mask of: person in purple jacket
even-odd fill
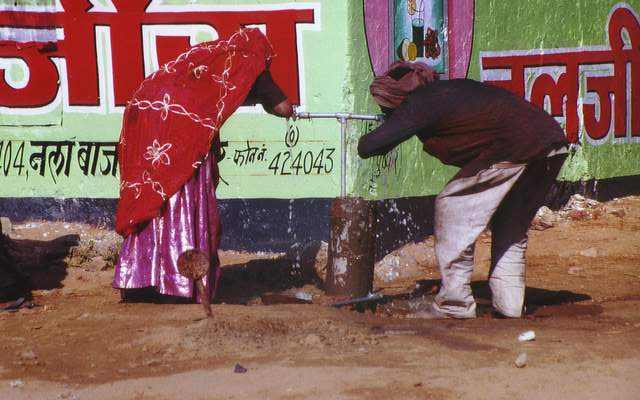
[[[415,134],[422,142],[424,150],[445,164],[461,168],[435,198],[435,251],[442,279],[441,291],[422,310],[408,316],[416,318],[475,318],[476,304],[470,287],[475,241],[487,226],[492,232],[491,263],[489,278],[493,307],[501,316],[519,318],[523,313],[525,286],[525,257],[528,227],[555,180],[567,155],[567,141],[562,129],[554,119],[542,109],[503,89],[477,81],[465,79],[441,80],[427,67],[416,63],[397,62],[384,76],[376,77],[370,91],[388,118],[379,127],[359,139],[358,152],[362,159],[384,154]]]

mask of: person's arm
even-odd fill
[[[245,100],[244,105],[247,105],[260,103],[268,113],[278,116],[288,118],[292,116],[293,110],[289,100],[280,88],[273,80],[270,73],[267,69],[259,75],[252,87],[250,92]]]
[[[422,121],[421,116],[417,112],[413,99],[408,98],[377,128],[359,139],[358,148],[358,153],[360,157],[365,159],[373,156],[386,154],[398,145],[408,139],[426,126],[427,121]]]

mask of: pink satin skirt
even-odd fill
[[[209,156],[177,193],[170,197],[159,216],[150,221],[142,230],[125,238],[114,273],[113,287],[119,289],[128,289],[153,287],[159,294],[192,298],[199,302],[200,294],[194,297],[197,291],[193,280],[180,275],[177,268],[177,260],[180,254],[189,249],[198,249],[209,255],[211,265],[209,275],[203,278],[203,282],[210,299],[214,297],[220,272],[217,251],[220,243],[221,231],[220,220],[215,191],[219,177],[215,153],[211,152]]]

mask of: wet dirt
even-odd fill
[[[640,389],[640,197],[620,199],[613,205],[626,211],[617,215],[606,213],[585,220],[566,219],[543,231],[531,230],[527,272],[527,315],[521,319],[499,319],[487,311],[474,320],[412,320],[404,318],[402,303],[436,291],[439,275],[431,257],[416,257],[410,273],[388,282],[377,278],[373,286],[386,297],[374,312],[330,307],[336,298],[325,296],[316,270],[323,260],[314,260],[306,266],[287,254],[221,252],[223,267],[220,294],[212,306],[214,319],[206,319],[200,305],[171,302],[121,303],[119,293],[111,288],[112,269],[68,267],[68,251],[80,241],[108,236],[105,230],[78,224],[32,222],[14,226],[12,234],[21,266],[34,279],[33,308],[0,315],[0,399],[407,399],[634,399]],[[490,237],[485,233],[478,242],[472,288],[481,309],[489,310],[490,294],[486,281],[489,264]],[[311,304],[262,304],[262,295],[283,294],[282,298],[311,295]],[[432,252],[432,237],[410,245],[411,252]],[[520,332],[535,330],[535,341],[517,342]],[[525,367],[517,368],[514,362],[522,352],[527,354]]]

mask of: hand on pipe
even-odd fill
[[[294,116],[294,114],[292,106],[288,99],[284,100],[276,105],[271,109],[265,106],[265,110],[271,114],[282,117],[287,118]]]

